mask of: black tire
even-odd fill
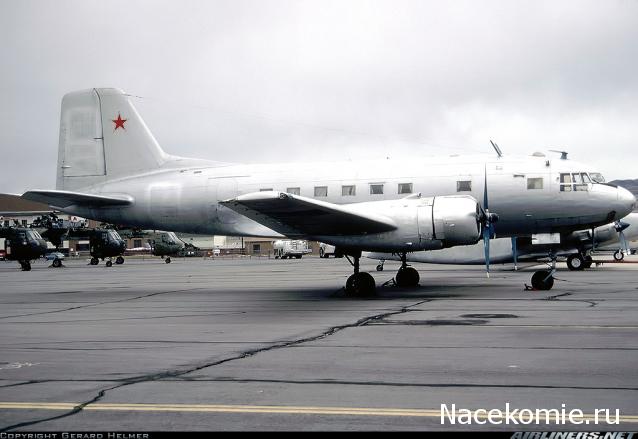
[[[414,287],[418,285],[420,278],[419,274],[417,270],[411,267],[401,267],[398,271],[395,277],[395,281],[398,287]]]
[[[554,278],[550,275],[550,271],[544,270],[539,271],[535,272],[531,279],[531,282],[534,289],[544,291],[552,289],[554,282]]]
[[[53,267],[58,268],[62,266],[62,261],[59,259],[57,258],[53,260],[52,265]]]
[[[302,255],[297,255],[296,257],[297,259],[301,259],[302,257]]]
[[[613,256],[616,261],[622,261],[624,258],[624,254],[621,250],[617,250],[614,254]]]
[[[111,267],[113,264],[111,260],[107,260],[109,261],[106,261],[106,267]]]
[[[93,257],[90,262],[91,265],[98,265],[99,263],[99,259],[97,257]]]
[[[165,262],[166,264],[170,264],[171,263],[171,259],[170,257],[166,257]]]
[[[30,261],[20,261],[20,263],[22,271],[29,271],[31,270],[31,266]]]
[[[116,264],[120,265],[124,263],[124,258],[122,256],[118,256],[116,259]]]
[[[319,249],[319,254],[320,258],[327,258],[327,256],[325,254],[325,250],[322,248]]]
[[[571,254],[567,259],[567,265],[570,271],[582,271],[585,267],[585,260],[582,256],[581,254]]]
[[[584,265],[583,263],[584,268],[588,269],[592,267],[593,261],[592,257],[588,255],[588,256],[585,257],[585,260]]]
[[[384,267],[383,264],[378,264],[376,267],[376,271],[380,271],[379,272],[383,271]]]
[[[346,282],[346,294],[353,297],[369,297],[375,294],[376,287],[374,279],[369,273],[362,272],[351,275]]]

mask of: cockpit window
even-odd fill
[[[42,236],[38,233],[40,232],[34,231],[30,231],[29,234],[30,238],[35,239],[42,239]]]
[[[110,241],[117,241],[121,238],[119,236],[116,232],[112,231],[109,231],[108,233]]]
[[[564,173],[560,174],[560,191],[564,192],[573,191],[588,191],[591,180],[588,174],[584,172],[576,172],[572,173]]]
[[[605,183],[605,179],[602,175],[602,174],[595,172],[590,172],[589,175],[591,179],[594,183]]]

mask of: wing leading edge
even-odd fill
[[[395,223],[390,219],[384,216],[368,212],[356,211],[347,205],[339,205],[297,195],[274,191],[266,191],[246,194],[219,203],[259,223],[286,236],[328,236],[361,235],[387,232],[398,229]]]
[[[72,205],[76,205],[90,207],[105,207],[124,206],[132,204],[134,200],[130,195],[120,194],[97,195],[93,194],[75,192],[58,190],[35,190],[25,192],[22,196],[22,198],[33,201],[44,203],[54,207],[65,208]]]

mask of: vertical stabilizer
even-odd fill
[[[92,89],[69,93],[62,99],[57,178],[56,188],[64,190],[76,190],[114,179],[138,174],[159,168],[168,158],[162,150],[126,94],[118,89],[105,88],[103,89]]]

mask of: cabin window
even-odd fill
[[[384,185],[382,184],[370,184],[370,194],[373,195],[382,195],[384,192]]]
[[[286,189],[286,192],[293,195],[300,195],[300,188],[298,187],[291,187]]]
[[[471,191],[472,189],[472,182],[470,181],[464,180],[466,181],[457,181],[457,192]]]
[[[261,245],[259,244],[253,244],[252,247],[252,252],[257,254],[261,253]]]
[[[22,226],[25,227],[27,226],[27,221],[28,220],[24,219],[22,221]]]
[[[140,239],[135,239],[133,245],[135,248],[139,248],[142,247],[142,240]]]
[[[355,196],[356,194],[356,186],[352,185],[343,185],[342,188],[342,196]]]
[[[327,186],[318,186],[314,188],[314,196],[317,197],[327,197],[327,194],[328,190]]]
[[[413,191],[413,184],[411,183],[399,183],[398,186],[398,194],[411,194]]]
[[[541,177],[539,178],[528,178],[527,181],[527,189],[543,189],[543,178]]]
[[[270,191],[274,191],[273,190],[272,188],[262,188],[261,190],[260,188],[260,192]]]

